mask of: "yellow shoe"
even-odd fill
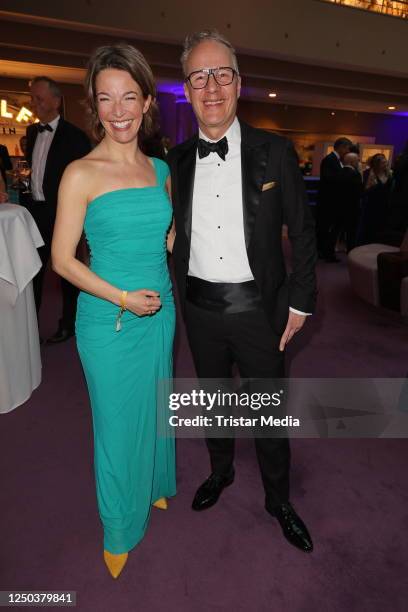
[[[153,503],[153,506],[163,510],[167,510],[168,507],[167,500],[165,497],[161,497],[163,498],[160,498]]]
[[[117,579],[126,564],[128,557],[128,553],[117,554],[113,554],[106,550],[104,550],[104,560],[109,570],[109,571],[113,578]]]

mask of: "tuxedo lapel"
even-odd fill
[[[44,174],[44,178],[43,183],[48,179],[48,172],[52,163],[52,159],[58,159],[58,152],[60,148],[63,143],[64,125],[64,121],[61,117],[56,128],[55,134],[53,138],[48,152],[47,157]]]
[[[32,160],[33,152],[38,133],[38,124],[33,124],[26,130],[27,144],[27,160],[31,168],[32,165]]]
[[[337,167],[342,168],[342,164],[340,160],[334,152],[333,150],[331,154],[332,155],[333,161],[333,162]]]
[[[197,143],[199,138],[195,138],[186,143],[188,144],[180,156],[177,163],[178,185],[178,200],[184,216],[184,221],[185,231],[190,243],[191,237],[192,211],[193,192],[196,162]]]
[[[241,122],[241,159],[242,181],[243,211],[245,242],[248,249],[253,232],[255,219],[260,202],[269,153],[270,146],[268,142],[260,141],[256,138],[257,132],[245,124]]]
[[[67,145],[64,143],[65,123],[61,116],[56,128],[55,133],[48,151],[47,158],[45,165],[43,183],[43,192],[47,185],[49,187],[55,184],[56,176],[61,166],[61,162],[64,158],[64,152],[63,147]]]

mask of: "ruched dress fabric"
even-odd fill
[[[98,507],[104,530],[104,548],[115,555],[132,549],[143,537],[148,524],[152,503],[161,497],[170,497],[176,493],[175,470],[175,442],[167,417],[168,401],[166,386],[172,377],[172,353],[175,323],[175,308],[167,262],[166,235],[172,220],[172,207],[165,188],[168,168],[164,161],[151,157],[155,169],[157,185],[150,187],[122,189],[101,194],[88,204],[84,227],[91,254],[91,270],[106,281],[123,290],[151,289],[160,292],[162,307],[155,315],[140,317],[128,311],[123,312],[120,331],[116,331],[117,305],[81,291],[78,301],[76,325],[77,346],[85,375],[91,402],[94,436],[94,460]]]

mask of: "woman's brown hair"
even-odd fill
[[[90,115],[91,128],[93,135],[98,142],[103,138],[105,131],[99,119],[97,110],[95,85],[97,75],[103,70],[111,68],[127,71],[140,87],[145,100],[149,95],[153,98],[150,105],[144,116],[139,132],[139,146],[159,131],[159,115],[156,100],[156,88],[154,78],[150,67],[141,52],[131,45],[122,43],[111,46],[103,46],[96,49],[92,55],[88,63],[85,81],[86,97],[85,101]]]

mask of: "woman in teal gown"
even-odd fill
[[[144,536],[153,504],[167,505],[163,499],[175,494],[175,448],[167,417],[168,397],[166,388],[172,375],[172,352],[175,321],[175,310],[167,262],[167,249],[171,251],[174,240],[167,165],[159,159],[145,157],[138,143],[155,129],[154,82],[150,69],[141,54],[128,44],[99,48],[90,60],[86,82],[89,106],[100,142],[89,155],[68,166],[61,183],[57,217],[52,248],[54,269],[82,290],[78,302],[76,326],[77,345],[85,375],[91,402],[94,434],[94,458],[98,507],[104,531],[105,560],[112,575],[117,578],[127,559],[127,554]],[[91,251],[90,269],[76,258],[75,252],[83,228]]]

